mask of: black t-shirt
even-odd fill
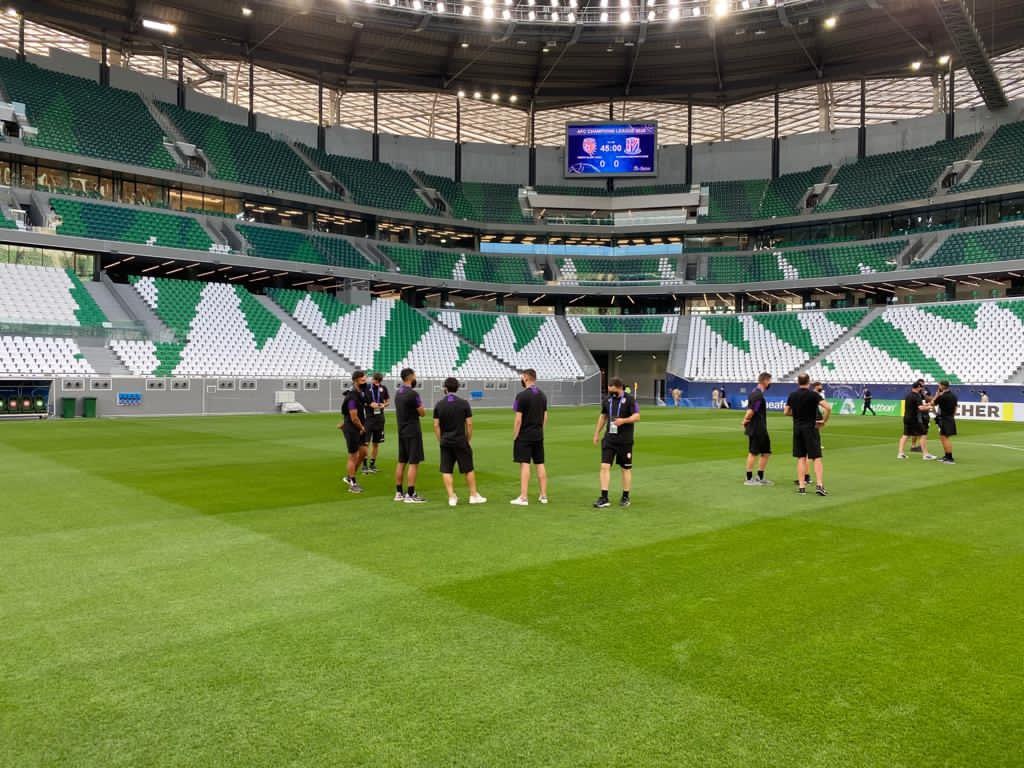
[[[818,406],[824,398],[820,394],[809,389],[799,388],[789,394],[786,405],[791,409],[794,427],[813,427],[818,419]]]
[[[870,390],[865,390],[863,394],[863,399],[869,401],[872,399],[872,394]]]
[[[906,396],[904,402],[904,422],[912,422],[921,421],[921,412],[919,409],[924,402],[922,394],[911,390]]]
[[[419,394],[412,388],[408,387],[403,384],[398,389],[395,399],[395,408],[399,437],[414,437],[422,433],[420,418],[418,410],[422,405],[422,400]]]
[[[745,432],[749,435],[762,435],[767,433],[767,404],[761,389],[755,386],[749,397],[747,407],[753,414]]]
[[[379,421],[383,420],[384,415],[382,407],[384,402],[390,401],[390,394],[386,385],[382,384],[381,385],[371,384],[366,391],[368,414],[372,417]],[[375,413],[379,409],[381,413]]]
[[[472,412],[469,402],[452,394],[448,394],[434,406],[433,418],[438,420],[441,432],[440,445],[447,447],[461,447],[467,444],[466,420],[472,417]]]
[[[946,419],[951,419],[955,418],[958,401],[956,394],[951,390],[948,390],[936,396],[933,402],[937,410],[937,418]]]
[[[525,441],[539,441],[543,439],[544,416],[547,410],[547,399],[545,394],[534,385],[524,389],[516,396],[513,406],[515,412],[522,414],[522,419],[519,434],[519,439]]]
[[[607,396],[602,403],[601,413],[607,417],[606,430],[606,439],[611,442],[616,442],[624,444],[632,443],[634,439],[634,423],[627,423],[617,428],[617,434],[613,433],[613,427],[612,422],[617,418],[627,418],[635,413],[639,413],[639,407],[632,395],[624,393],[621,397],[616,395]]]
[[[365,425],[366,415],[366,400],[363,392],[356,389],[345,391],[343,398],[342,410],[345,429],[358,430],[351,418],[351,411],[355,409],[361,423]]]

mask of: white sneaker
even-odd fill
[[[547,504],[548,500],[547,496],[540,496],[538,500],[540,504]]]
[[[906,453],[898,453],[897,457],[895,457],[899,460],[902,460],[907,458],[907,457]]]
[[[528,506],[529,502],[527,501],[529,500],[522,497],[515,497],[510,503],[517,506]],[[471,501],[472,504],[472,498]]]
[[[938,457],[934,455],[929,453],[930,454],[926,454],[922,457],[924,461],[929,461],[936,460]]]
[[[483,504],[487,502],[486,498],[479,494],[476,494],[469,497],[469,504],[473,505],[478,504]]]
[[[397,492],[396,491],[393,501],[398,502],[404,502],[405,500],[405,496],[403,493]]]
[[[453,495],[448,498],[448,503],[450,507],[454,507],[457,505],[458,501],[458,497]]]

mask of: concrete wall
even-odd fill
[[[637,396],[641,402],[651,402],[654,395],[654,382],[665,378],[668,359],[668,352],[627,352],[618,354],[610,354],[608,377],[619,377],[631,388],[634,382],[638,383]]]
[[[191,89],[187,89],[186,98],[186,106],[189,110],[208,114],[219,118],[225,121],[244,125],[248,125],[248,112],[247,107],[237,106],[222,100]]]
[[[506,183],[527,184],[529,177],[529,151],[527,147],[489,144],[467,143],[462,146],[462,179],[468,181],[491,181],[500,180]]]
[[[257,115],[257,129],[275,135],[282,136],[292,141],[296,141],[312,147],[316,147],[317,133],[316,124],[289,120],[263,115]]]
[[[42,56],[35,54],[27,53],[26,60],[41,67],[52,70],[88,79],[95,82],[99,82],[99,61],[91,58],[51,47],[49,56]]]
[[[175,81],[156,78],[118,67],[111,67],[110,76],[110,83],[113,87],[136,92],[155,100],[175,104],[177,97],[177,85]]]
[[[451,177],[454,171],[454,143],[440,140],[417,137],[407,137],[388,134],[380,134],[380,159],[384,162],[402,165],[429,173]]]
[[[693,148],[693,169],[694,179],[700,181],[723,181],[769,177],[771,170],[771,141],[767,139],[755,139],[753,140],[695,144]]]
[[[782,174],[802,171],[821,165],[838,165],[850,158],[856,158],[857,150],[857,129],[843,129],[827,133],[814,133],[794,135],[780,139],[780,170]]]
[[[367,132],[344,127],[328,127],[325,133],[325,146],[328,153],[358,158],[367,160],[372,159],[372,135]]]

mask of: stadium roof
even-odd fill
[[[251,58],[258,66],[349,92],[379,88],[404,91],[493,94],[521,109],[533,101],[538,109],[626,99],[722,107],[822,83],[881,78],[919,77],[944,72],[943,56],[951,55],[953,67],[966,67],[986,102],[997,107],[1003,95],[988,59],[1024,46],[1024,5],[1017,0],[974,0],[969,7],[959,0],[460,0],[34,0],[22,9],[27,19],[143,56],[172,48],[219,59]],[[153,28],[146,20],[174,26]]]

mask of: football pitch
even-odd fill
[[[590,443],[598,408],[553,409],[547,439],[551,504],[512,507],[519,481],[511,457],[511,410],[477,411],[474,445],[484,506],[446,506],[427,420],[427,461],[417,488],[431,503],[417,506],[393,503],[394,415],[376,476],[360,478],[367,493],[350,495],[343,486],[343,440],[331,415],[0,423],[0,763],[4,766],[701,766],[965,766],[987,768],[1024,763],[1024,427],[1008,423],[961,422],[954,466],[896,458],[897,418],[834,417],[823,434],[828,498],[796,496],[788,419],[772,414],[774,487],[744,487],[741,413],[644,408],[637,432],[632,508],[618,509],[619,471],[612,471],[611,508],[596,511],[598,450]]]

